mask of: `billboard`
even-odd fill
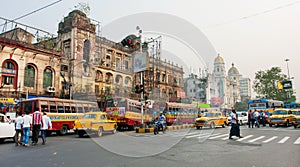
[[[145,71],[147,66],[147,57],[146,53],[136,53],[135,52],[133,61],[134,65],[134,72],[138,72]]]
[[[292,87],[292,82],[290,81],[283,81],[282,83],[283,89],[291,89]]]

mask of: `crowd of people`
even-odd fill
[[[52,124],[50,119],[47,115],[46,112],[35,111],[31,116],[29,113],[30,112],[26,112],[24,116],[20,113],[17,114],[17,118],[15,120],[15,128],[16,132],[15,137],[16,146],[20,146],[19,145],[27,147],[29,146],[29,141],[30,131],[32,131],[32,145],[37,145],[38,143],[39,134],[41,131],[42,143],[43,145],[46,144],[46,139],[47,129],[52,128]]]
[[[248,112],[248,127],[250,128],[256,126],[254,127],[260,128],[260,123],[264,125],[262,126],[266,126],[267,121],[266,119],[270,116],[268,115],[263,111],[254,110],[253,113],[250,109]]]

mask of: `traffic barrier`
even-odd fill
[[[154,132],[154,128],[136,128],[136,133],[150,133]]]

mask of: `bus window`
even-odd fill
[[[46,101],[40,101],[41,111],[43,112],[46,111],[44,112],[49,112],[48,106],[48,102]]]
[[[77,108],[75,103],[71,103],[71,112],[73,113],[77,113]]]
[[[24,103],[24,110],[25,114],[26,112],[30,112],[31,114],[32,110],[32,101],[27,101],[29,102]]]
[[[83,113],[83,108],[82,104],[77,104],[77,113]]]
[[[64,113],[64,107],[62,102],[56,102],[58,113]]]
[[[64,102],[66,103],[64,103],[65,113],[71,113],[71,104],[69,103]]]
[[[56,104],[55,102],[49,102],[50,110],[51,113],[57,113]]]
[[[84,112],[89,112],[90,111],[88,105],[89,104],[83,104],[84,108]]]

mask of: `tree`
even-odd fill
[[[258,94],[259,98],[271,99],[285,101],[295,101],[295,97],[293,94],[293,90],[291,89],[286,90],[282,89],[278,89],[276,85],[277,81],[283,82],[288,80],[287,75],[283,74],[281,74],[282,71],[280,67],[272,67],[271,69],[264,71],[259,71],[255,73],[255,79],[253,83],[253,87],[254,91]],[[288,98],[288,94],[290,94],[290,98]]]
[[[248,109],[248,105],[247,101],[249,100],[245,101],[237,102],[234,107],[237,111],[247,111]]]

